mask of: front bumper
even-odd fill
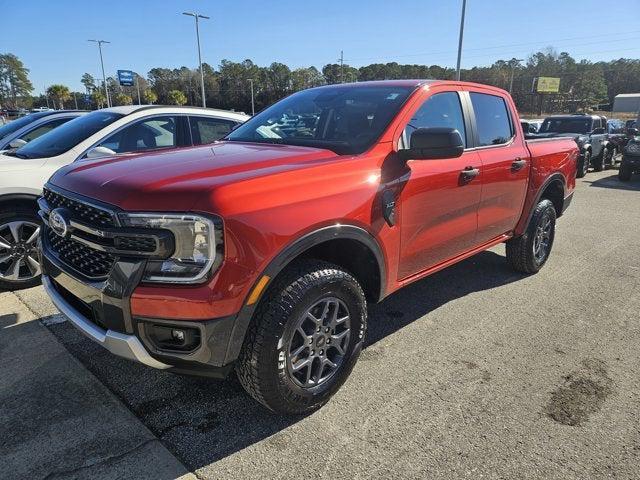
[[[162,369],[166,369],[171,367],[170,365],[163,363],[150,356],[138,338],[133,335],[125,334],[111,330],[105,330],[99,327],[90,321],[76,310],[63,296],[55,287],[53,282],[47,275],[43,275],[42,280],[45,290],[58,310],[76,327],[84,334],[92,340],[100,344],[112,353],[127,359],[136,361],[153,368]]]
[[[49,251],[45,239],[41,247],[42,281],[45,289],[55,305],[66,318],[86,336],[116,355],[151,367],[175,372],[221,378],[226,377],[233,367],[233,362],[227,361],[227,349],[236,317],[197,321],[183,321],[179,319],[162,319],[135,317],[130,312],[130,297],[139,280],[144,264],[136,261],[121,260],[116,263],[108,278],[99,282],[82,279],[63,264]],[[196,348],[187,352],[161,349],[154,343],[151,329],[156,326],[169,326],[175,328],[190,328],[197,332],[200,340]]]
[[[640,169],[640,155],[631,155],[627,153],[624,153],[622,162],[627,165],[634,169]]]

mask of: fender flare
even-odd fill
[[[271,260],[267,266],[257,277],[248,294],[253,291],[257,283],[264,275],[268,275],[272,280],[285,269],[287,265],[306,251],[315,246],[330,240],[341,239],[348,239],[355,240],[361,243],[371,251],[376,259],[378,265],[380,278],[379,299],[385,298],[386,266],[382,250],[376,239],[366,230],[358,226],[341,224],[336,224],[317,229],[300,237],[289,244]],[[243,344],[246,332],[255,310],[260,302],[258,301],[252,305],[247,305],[246,300],[236,318],[230,336],[224,361],[225,365],[236,360]]]
[[[565,177],[560,173],[556,172],[548,177],[543,184],[539,187],[534,199],[529,208],[529,211],[526,215],[526,217],[523,216],[519,222],[515,232],[517,236],[522,235],[526,230],[533,215],[535,207],[539,202],[545,190],[553,183],[559,182],[561,184],[563,193],[563,202],[564,200],[564,194],[566,190],[566,184]],[[562,215],[562,211],[558,216],[558,217]]]

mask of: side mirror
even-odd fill
[[[593,130],[592,134],[597,134],[595,135],[603,134],[605,133],[605,129],[601,127],[600,127]]]
[[[640,130],[636,128],[629,128],[628,127],[627,132],[629,136],[635,136],[633,137],[640,135]]]
[[[116,152],[106,147],[101,146],[97,146],[87,152],[86,158],[91,159],[101,158],[107,156],[111,156],[116,155]]]
[[[19,138],[13,140],[9,143],[9,147],[12,149],[17,149],[27,144],[27,141]]]
[[[410,148],[398,151],[400,155],[404,160],[417,159],[415,160],[428,159],[440,159],[460,157],[464,150],[464,144],[460,133],[455,128],[435,127],[430,128],[419,128],[412,133],[410,139]]]

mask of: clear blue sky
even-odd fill
[[[317,2],[297,0],[84,0],[0,0],[3,27],[0,31],[0,52],[10,52],[19,56],[31,71],[31,78],[38,93],[51,83],[62,83],[81,91],[80,78],[84,72],[101,77],[97,46],[86,41],[91,38],[111,40],[104,48],[106,75],[114,75],[117,69],[132,69],[143,75],[152,67],[198,66],[193,18],[180,15],[184,11],[198,11],[212,18],[201,23],[202,60],[215,66],[224,58],[239,62],[248,57],[261,66],[277,60],[293,67],[314,65],[318,67],[337,60],[342,48],[347,63],[356,66],[388,61],[455,66],[461,0],[324,0]],[[462,66],[487,65],[500,58],[525,58],[531,53],[549,45],[567,51],[578,59],[607,60],[621,57],[640,58],[640,0],[606,1],[596,0],[468,0]]]

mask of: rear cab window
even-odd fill
[[[495,95],[474,92],[470,92],[470,97],[475,116],[477,133],[478,138],[477,142],[479,147],[500,145],[508,143],[514,137],[514,131],[508,108],[503,97]]]

